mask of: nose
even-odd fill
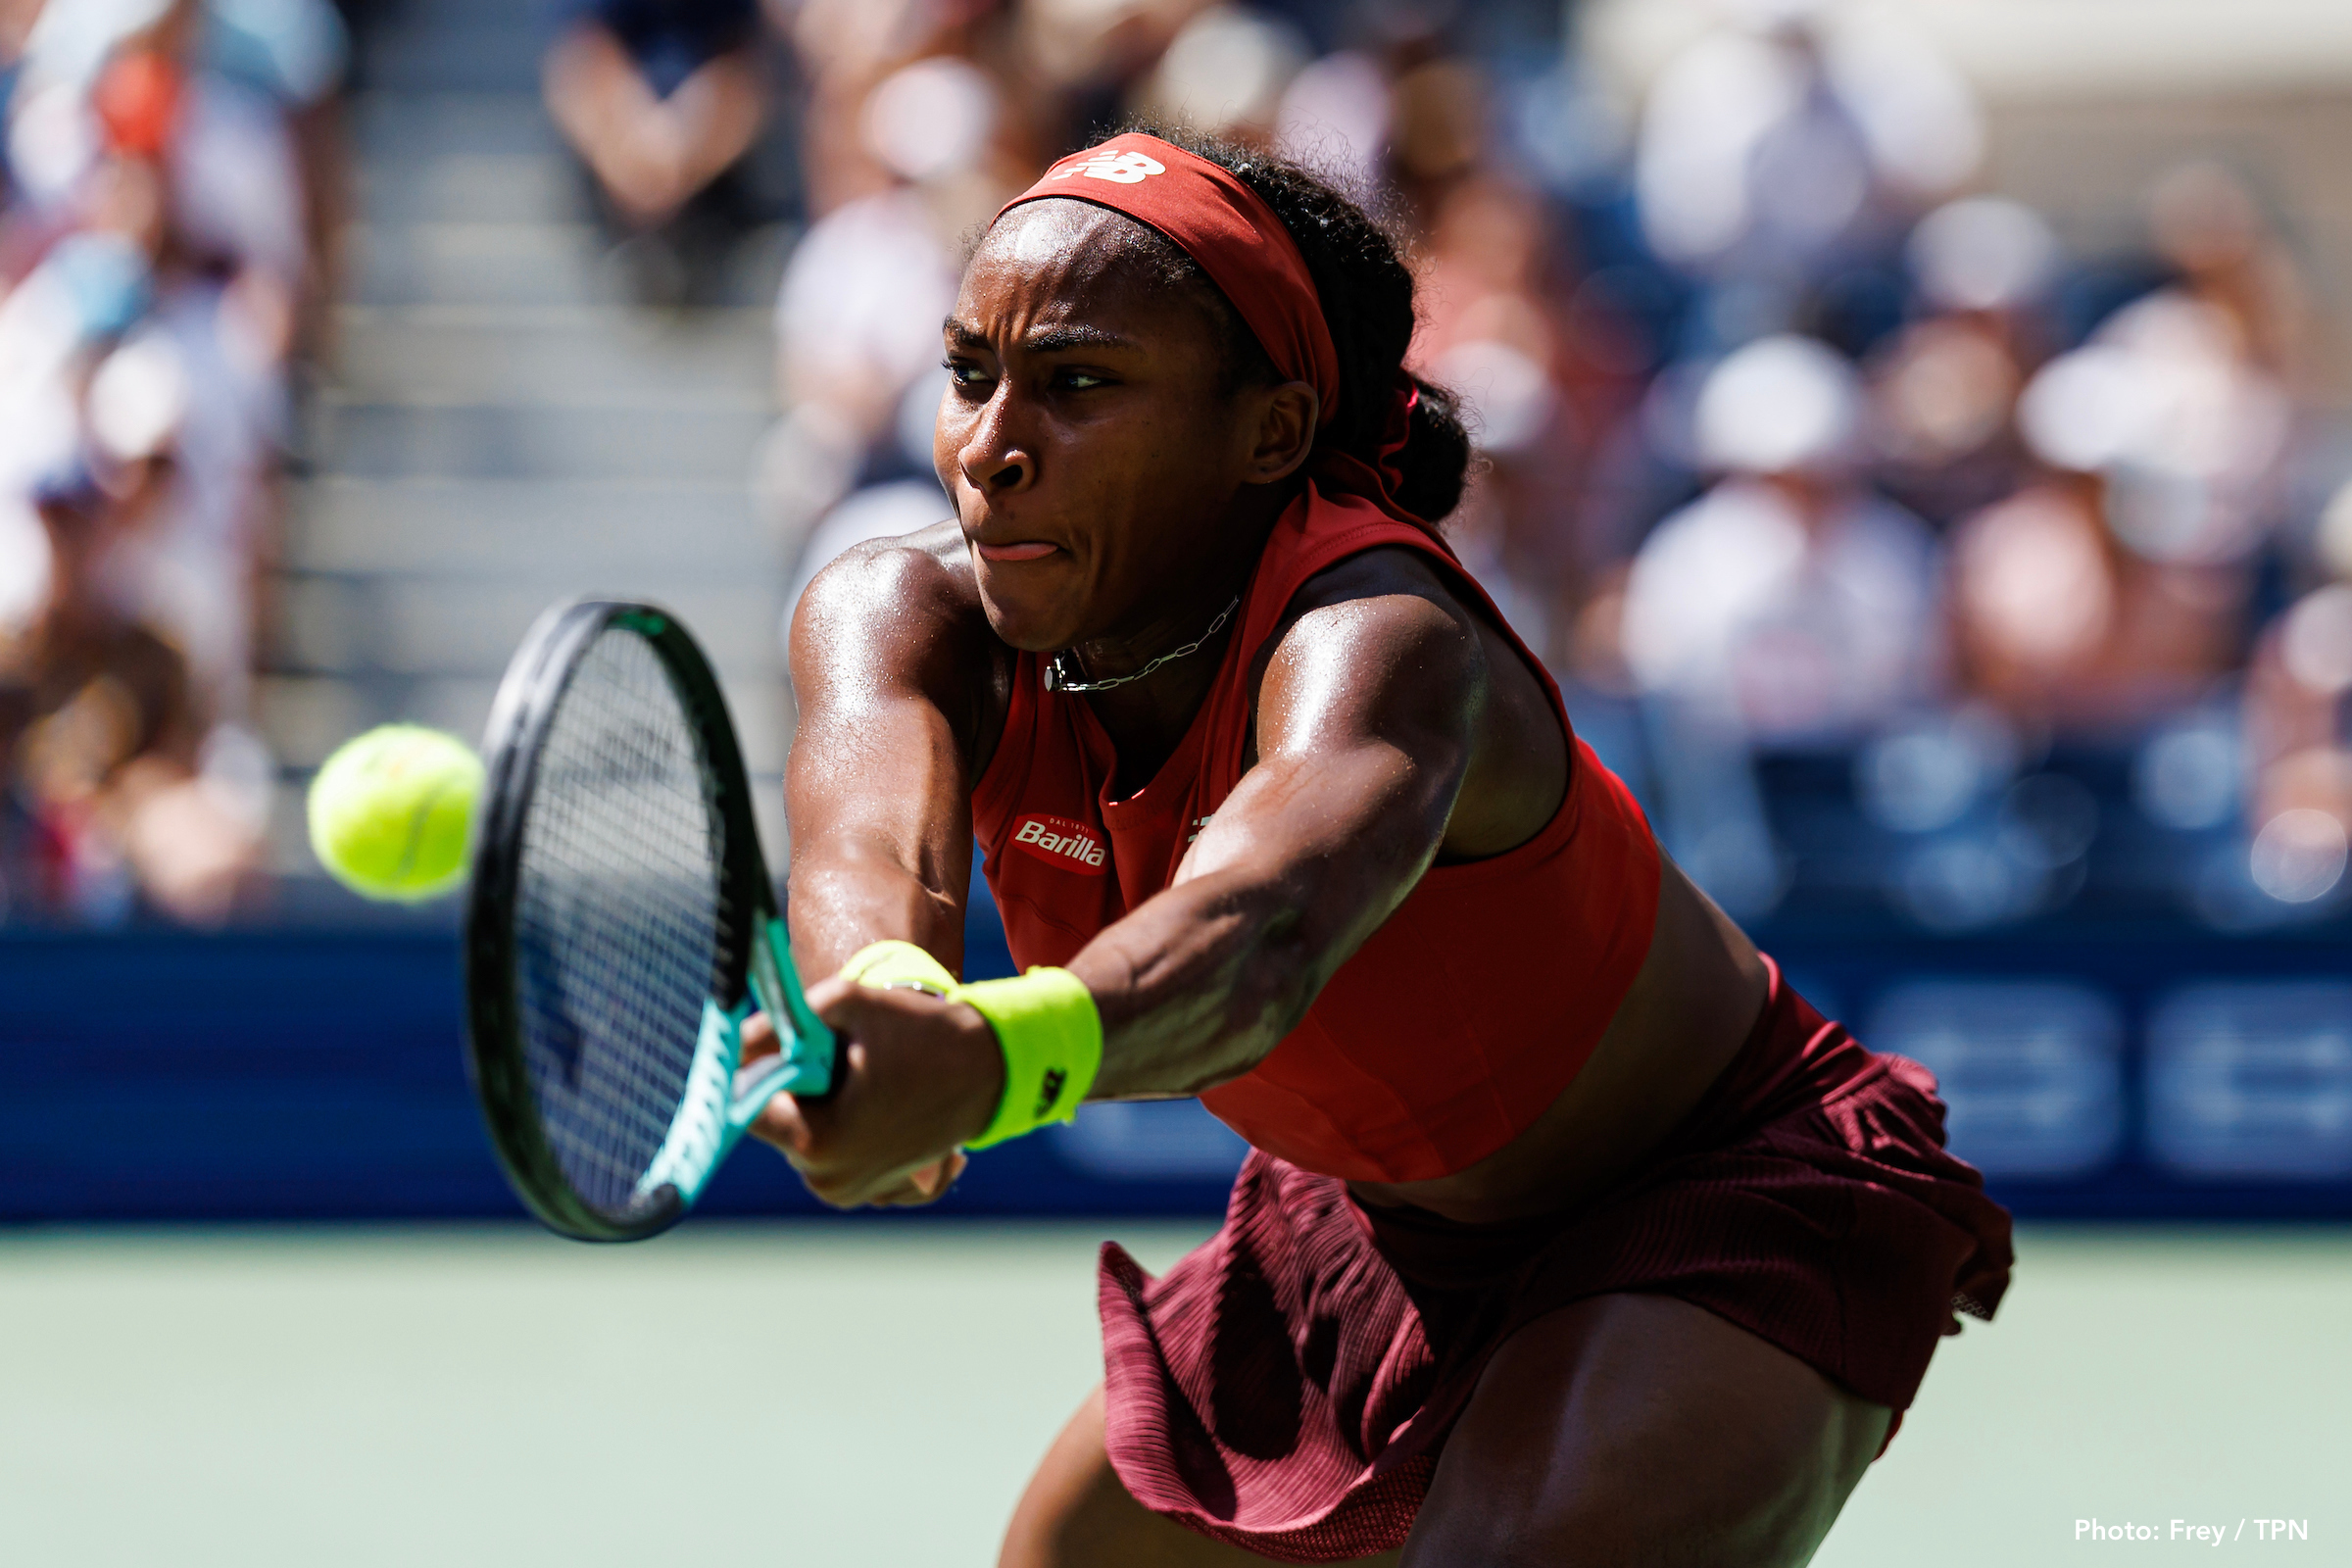
[[[985,405],[980,409],[956,453],[956,463],[967,483],[985,495],[1003,495],[1017,491],[1035,482],[1037,464],[1032,448],[1012,427],[1011,389],[1006,380],[1000,383]]]

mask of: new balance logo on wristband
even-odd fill
[[[1063,817],[1039,813],[1023,817],[1012,836],[1010,843],[1063,869],[1090,875],[1101,875],[1106,870],[1106,851],[1102,839],[1082,824]]]
[[[1066,1073],[1061,1068],[1048,1068],[1043,1075],[1039,1099],[1032,1118],[1041,1121],[1047,1118],[1057,1102],[1066,1082]]]

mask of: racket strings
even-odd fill
[[[573,1189],[595,1208],[617,1215],[630,1208],[638,1183],[665,1140],[686,1090],[717,941],[721,852],[693,727],[657,654],[641,637],[618,628],[604,632],[581,658],[546,734],[521,847],[515,923],[525,1060],[549,1144]]]

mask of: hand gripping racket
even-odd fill
[[[629,1241],[657,1234],[684,1215],[753,1120],[778,1092],[820,1096],[832,1087],[834,1039],[806,1004],[756,830],[749,782],[719,687],[700,648],[672,616],[646,605],[584,599],[551,608],[528,633],[500,685],[486,736],[487,785],[477,832],[466,945],[470,1071],[502,1166],[524,1202],[553,1230],[585,1241]],[[775,1021],[782,1053],[743,1068],[740,1026],[756,1008]]]

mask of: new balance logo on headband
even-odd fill
[[[1045,178],[1053,180],[1065,180],[1079,175],[1119,184],[1138,184],[1148,177],[1166,172],[1165,166],[1143,152],[1129,151],[1119,153],[1098,152],[1076,163],[1053,170]]]
[[[1106,850],[1101,838],[1080,823],[1055,815],[1032,814],[1020,820],[1010,844],[1062,868],[1090,875],[1102,875],[1106,867]]]

